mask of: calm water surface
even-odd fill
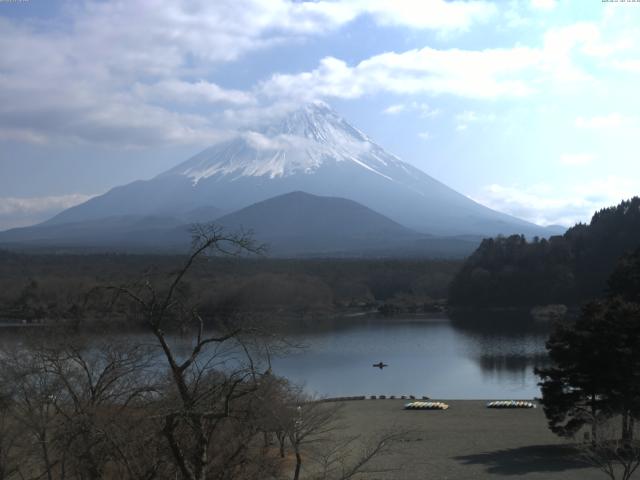
[[[433,398],[460,399],[531,398],[540,394],[533,368],[544,364],[546,358],[544,344],[548,332],[539,325],[527,325],[519,329],[504,328],[495,323],[490,330],[458,325],[446,318],[434,319],[377,319],[350,320],[347,326],[329,331],[289,334],[290,338],[306,348],[273,360],[274,373],[285,376],[296,382],[304,384],[308,391],[330,396],[371,395],[427,395]],[[389,366],[381,370],[371,365],[381,361]]]
[[[544,344],[548,335],[548,326],[537,324],[520,315],[490,315],[484,318],[474,313],[467,318],[459,316],[452,320],[445,318],[351,318],[335,319],[320,327],[284,334],[293,343],[304,347],[272,359],[272,367],[275,374],[287,377],[296,383],[304,385],[307,391],[324,396],[385,395],[412,395],[446,399],[491,399],[532,398],[540,395],[533,369],[546,363]],[[179,355],[190,351],[190,341],[188,337],[173,337]],[[154,339],[148,334],[124,334],[135,342],[155,344]],[[213,348],[213,354],[234,359],[234,348],[225,345],[218,351]],[[20,342],[20,335],[2,336],[2,343]],[[389,365],[382,370],[371,366],[381,361]]]

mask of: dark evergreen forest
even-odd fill
[[[603,209],[594,214],[589,224],[577,224],[561,236],[554,236],[548,239],[533,238],[530,242],[523,236],[498,237],[484,240],[478,248],[467,260],[451,284],[449,294],[449,303],[453,305],[491,307],[540,305],[558,303],[577,305],[588,299],[601,296],[606,292],[607,280],[622,256],[640,248],[640,198],[635,197],[616,206]]]

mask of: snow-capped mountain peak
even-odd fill
[[[353,127],[323,102],[314,102],[302,106],[270,125],[254,130],[243,132],[233,139],[209,148],[166,173],[188,176],[195,185],[204,179],[217,176],[279,178],[301,173],[310,174],[317,172],[321,167],[341,162],[349,162],[389,180],[393,178],[388,167],[403,168],[403,163],[396,157],[387,153],[360,131]]]
[[[300,107],[266,126],[243,132],[232,139],[209,148],[155,178],[115,188],[105,194],[60,214],[49,223],[75,222],[119,215],[165,215],[188,218],[191,213],[203,209],[229,213],[268,199],[295,191],[321,196],[337,197],[357,202],[415,231],[433,234],[473,234],[488,235],[518,233],[545,235],[544,230],[534,225],[489,209],[460,194],[416,168],[387,152],[323,103],[311,103]]]

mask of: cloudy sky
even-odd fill
[[[597,0],[413,0],[358,0],[309,2],[277,0],[155,1],[151,0],[103,1],[0,0],[0,229],[33,223],[119,184],[153,176],[258,121],[266,121],[288,105],[320,98],[386,149],[484,205],[542,224],[570,224],[588,219],[595,210],[640,193],[640,93],[640,4]]]

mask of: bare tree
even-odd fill
[[[214,334],[205,331],[205,322],[194,305],[190,305],[183,290],[186,277],[197,261],[209,254],[237,255],[245,253],[257,253],[261,251],[248,234],[227,235],[217,226],[195,226],[192,252],[183,266],[170,277],[167,288],[160,289],[147,278],[141,285],[110,287],[116,294],[132,303],[156,339],[168,367],[170,381],[165,396],[162,433],[166,439],[174,461],[183,478],[190,480],[204,480],[212,476],[211,468],[217,466],[221,471],[230,467],[218,455],[225,450],[228,461],[242,456],[242,451],[247,448],[246,437],[227,453],[229,444],[216,443],[215,433],[233,430],[232,422],[245,415],[244,404],[241,400],[256,391],[257,372],[249,350],[243,347],[242,336],[247,333],[241,328],[231,325],[218,325]],[[176,329],[193,332],[192,343],[182,355],[170,341],[169,333]]]
[[[15,420],[12,413],[13,407],[13,399],[10,391],[0,391],[0,480],[7,480],[11,478],[19,472],[21,460],[20,449],[20,443],[23,437],[22,430]]]
[[[350,436],[345,434],[346,426],[341,417],[342,404],[338,403],[318,401],[298,391],[296,413],[293,417],[289,416],[288,437],[295,455],[295,465],[292,480],[300,480],[303,468],[303,462],[306,457],[305,477],[314,480],[347,480],[362,474],[387,472],[395,469],[388,465],[372,467],[372,462],[381,456],[390,453],[391,447],[409,432],[384,432],[372,438],[364,439],[359,436]]]
[[[361,475],[386,473],[400,469],[388,463],[381,464],[381,457],[395,452],[393,447],[404,438],[408,432],[383,432],[370,439],[363,439],[359,436],[340,438],[334,438],[327,442],[319,448],[312,452],[312,459],[317,468],[317,472],[311,476],[312,480],[347,480]]]
[[[621,427],[616,417],[599,420],[597,427],[598,434],[597,438],[589,439],[579,446],[580,458],[587,463],[601,470],[611,480],[629,480],[640,466],[640,441],[624,438],[620,429],[629,427]],[[636,426],[636,435],[632,435],[632,438],[638,438]]]
[[[39,448],[31,451],[25,442],[19,450],[21,457],[32,459],[22,463],[25,474],[63,479],[69,477],[92,479],[104,478],[106,472],[119,464],[127,465],[126,447],[117,440],[118,430],[139,427],[143,420],[136,422],[130,406],[140,406],[148,394],[155,391],[150,372],[151,352],[141,347],[106,339],[88,344],[85,338],[67,335],[59,339],[48,335],[18,352],[6,352],[2,360],[2,385],[11,389],[9,409],[14,421],[19,423]],[[119,478],[146,478],[139,470]]]
[[[48,371],[41,358],[34,356],[22,349],[4,355],[1,360],[2,385],[5,392],[10,392],[10,406],[13,419],[23,431],[24,440],[21,451],[21,459],[29,462],[21,462],[20,476],[51,479],[56,478],[61,462],[61,458],[55,448],[55,435],[59,420],[56,414],[55,402],[62,388],[59,379]]]
[[[62,387],[55,404],[61,422],[58,432],[60,447],[64,453],[65,467],[87,479],[102,479],[109,466],[119,464],[130,465],[124,449],[118,447],[116,431],[123,428],[129,429],[137,418],[131,414],[130,406],[147,406],[147,398],[157,390],[152,369],[153,352],[147,347],[120,340],[105,338],[88,343],[82,336],[40,348],[35,354],[41,357],[48,370],[58,378]],[[141,472],[127,472],[130,478],[140,477]]]
[[[326,403],[312,400],[302,394],[298,396],[295,415],[291,420],[287,429],[287,435],[295,455],[295,468],[293,476],[293,480],[299,480],[303,462],[303,452],[305,448],[313,444],[322,443],[326,443],[336,428],[336,421],[341,405],[336,403]]]

